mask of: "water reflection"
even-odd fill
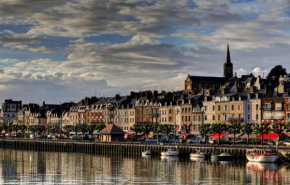
[[[54,184],[75,184],[94,183],[98,184],[102,183],[115,184],[146,184],[150,183],[155,184],[266,184],[290,184],[290,175],[288,166],[273,164],[248,163],[245,161],[228,161],[224,162],[220,161],[214,162],[210,160],[190,159],[186,157],[181,158],[169,156],[160,158],[160,156],[129,157],[111,156],[98,156],[76,153],[63,153],[7,150],[0,150],[0,161],[1,165],[0,172],[0,184],[8,183],[13,184],[25,184],[31,182],[37,184],[44,182]]]

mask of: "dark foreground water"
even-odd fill
[[[4,150],[0,150],[0,184],[229,184],[233,185],[238,184],[290,184],[290,169],[287,165],[248,163],[245,161],[223,162],[199,161],[193,161],[189,159],[185,159],[172,157],[163,158],[159,157],[134,157],[102,156],[77,153],[35,152],[37,151]]]

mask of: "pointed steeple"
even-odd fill
[[[229,48],[229,44],[227,44],[227,53],[226,62],[224,64],[224,76],[226,81],[227,81],[231,78],[233,77],[233,64],[231,62],[230,52]]]
[[[230,55],[229,44],[227,46],[227,57],[226,62],[227,64],[231,64],[231,59]]]

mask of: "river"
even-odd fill
[[[290,184],[290,169],[287,165],[279,164],[266,164],[250,163],[244,160],[239,160],[232,162],[213,162],[209,160],[201,161],[191,161],[188,157],[184,158],[171,157],[163,158],[159,156],[145,157],[132,157],[110,156],[92,155],[80,153],[37,152],[33,151],[1,149],[0,152],[0,184],[119,184],[199,184]]]

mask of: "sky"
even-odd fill
[[[290,71],[290,0],[158,0],[30,0],[0,0],[0,102],[8,98],[21,100],[25,103],[57,103],[69,101],[78,101],[87,96],[113,96],[117,93],[127,95],[130,91],[151,90],[160,90],[172,91],[184,89],[184,82],[188,74],[204,76],[223,76],[223,64],[226,59],[226,47],[229,42],[232,62],[237,75],[252,73],[256,75],[266,76],[275,65],[281,65]]]

